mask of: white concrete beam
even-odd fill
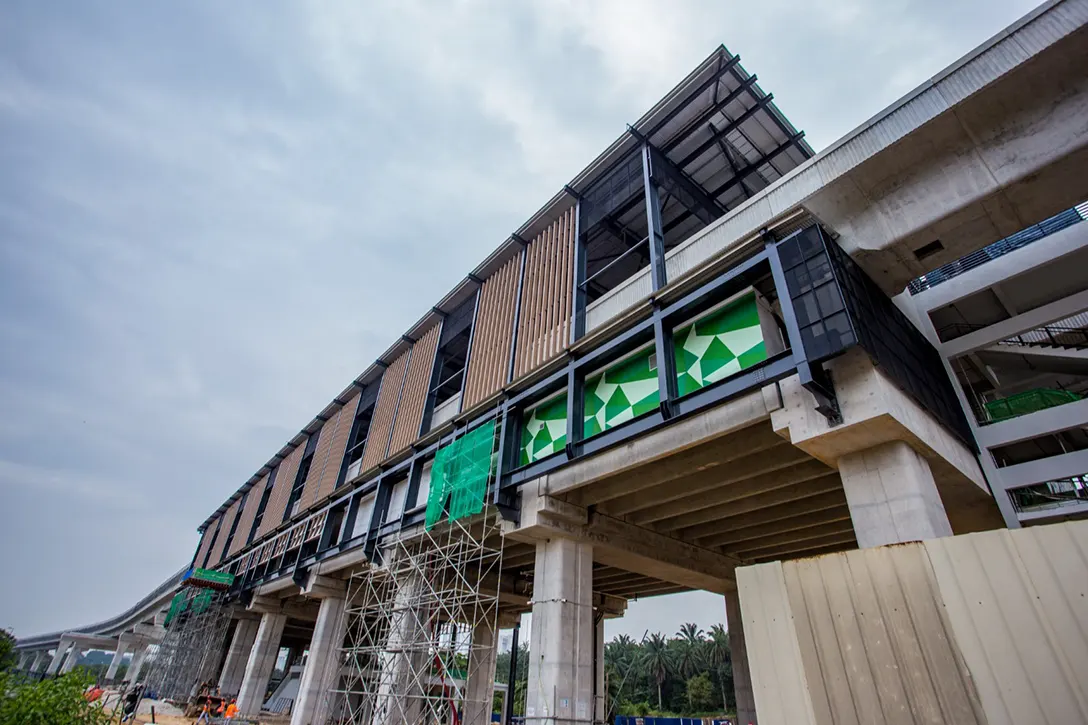
[[[951,359],[989,346],[1022,333],[1053,323],[1081,312],[1088,310],[1088,289],[996,323],[941,344],[939,350],[944,357]]]
[[[599,513],[590,516],[587,510],[547,496],[532,496],[523,494],[520,527],[508,526],[507,535],[516,540],[535,542],[559,536],[593,544],[595,561],[619,568],[693,588],[720,592],[732,586],[733,571],[738,561],[729,557]]]
[[[1007,420],[980,427],[977,434],[979,446],[986,449],[1021,441],[1055,432],[1088,426],[1088,399],[1076,401],[1026,414]]]

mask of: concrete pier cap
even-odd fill
[[[833,427],[814,407],[814,400],[795,376],[764,388],[763,393],[768,406],[774,431],[811,456],[844,474],[843,463],[848,457],[898,442],[905,444],[927,463],[954,533],[992,529],[1004,525],[974,452],[889,379],[861,348],[856,348],[825,364],[834,383],[843,419],[841,424]]]

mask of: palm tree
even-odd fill
[[[685,623],[677,634],[676,647],[677,659],[675,664],[678,671],[686,679],[692,677],[700,671],[703,663],[703,649],[705,642],[702,631],[693,623]]]
[[[710,638],[706,645],[707,664],[717,670],[721,687],[723,702],[723,708],[727,707],[726,684],[726,674],[731,674],[731,653],[728,634],[724,627],[720,624],[715,624],[709,632]]]
[[[656,681],[658,697],[658,710],[663,709],[662,686],[672,668],[672,663],[666,639],[659,633],[653,633],[643,647],[642,665],[645,672]]]

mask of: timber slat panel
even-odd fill
[[[513,331],[517,286],[523,252],[509,260],[484,282],[481,288],[479,310],[475,324],[472,349],[466,373],[465,395],[462,409],[466,410],[497,392],[506,383]]]
[[[559,218],[532,240],[526,251],[525,280],[523,286],[515,363],[515,379],[531,372],[555,357],[567,347],[569,337],[573,275],[574,211],[572,207],[561,214]]]
[[[383,461],[387,456],[389,440],[393,426],[397,403],[404,382],[405,374],[412,351],[408,348],[384,371],[361,465],[361,471],[369,470]]]
[[[283,521],[283,517],[290,494],[301,459],[305,451],[306,444],[304,440],[279,464],[275,482],[270,498],[262,519],[258,535],[262,537],[279,526]]]
[[[413,346],[411,358],[408,364],[401,397],[394,424],[388,455],[396,454],[404,449],[419,437],[423,414],[430,388],[436,353],[442,325],[434,324]]]
[[[299,511],[303,510],[313,503],[318,485],[318,475],[321,469],[321,461],[327,458],[329,444],[335,427],[329,423],[338,420],[338,413],[323,424],[311,437],[317,436],[317,443],[311,461],[309,470],[299,500]]]
[[[266,474],[251,488],[246,496],[246,501],[242,511],[235,537],[227,554],[228,557],[233,556],[245,546],[248,535],[253,523],[268,476]]]
[[[218,518],[210,523],[202,535],[194,561],[194,567],[202,567],[204,559],[209,549],[213,537],[220,520]]]
[[[239,501],[234,501],[224,513],[222,517],[222,526],[216,541],[212,548],[208,563],[208,568],[214,568],[222,561],[224,549],[230,530],[238,511]]]
[[[320,501],[334,491],[346,451],[348,440],[357,410],[360,395],[356,393],[348,401],[324,427],[323,436],[327,436],[327,441],[320,441],[311,470],[310,479],[317,481],[313,498],[307,505]],[[323,456],[319,455],[323,444],[326,444]]]

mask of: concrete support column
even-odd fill
[[[259,620],[255,618],[247,618],[238,621],[227,653],[223,669],[219,679],[219,687],[221,692],[226,695],[238,695],[247,662],[255,640],[259,624]]]
[[[394,599],[393,609],[390,613],[388,650],[379,657],[380,674],[373,725],[398,725],[402,723],[416,723],[420,719],[422,704],[419,675],[426,666],[429,655],[430,635],[427,628],[428,612],[419,608],[418,603],[420,591],[426,585],[417,575],[400,584]]]
[[[139,681],[140,672],[142,668],[148,651],[149,645],[140,644],[136,647],[128,669],[126,673],[125,680],[134,684]]]
[[[18,659],[16,669],[22,671],[27,669],[27,666],[30,659],[30,651],[19,651],[18,654]]]
[[[930,539],[952,535],[952,530],[928,461],[904,441],[890,441],[859,452],[843,455],[839,460],[839,468],[859,547],[865,548],[910,541]]]
[[[497,645],[494,622],[479,623],[473,630],[471,647],[468,663],[468,680],[464,708],[464,725],[488,725],[491,721],[495,674]]]
[[[57,674],[64,660],[70,645],[72,644],[70,640],[61,639],[58,644],[51,661],[45,673],[51,676]]]
[[[346,630],[346,619],[345,615],[346,601],[345,597],[325,597],[321,602],[309,649],[292,712],[291,725],[322,725],[328,718],[330,691],[341,672],[341,661],[340,654]]]
[[[35,652],[29,670],[32,673],[39,673],[45,665],[48,659],[48,653],[45,651],[40,651]]]
[[[111,682],[115,679],[117,671],[122,661],[124,656],[128,651],[130,647],[129,643],[120,639],[114,654],[105,676],[105,682]]]
[[[594,714],[595,720],[599,722],[605,722],[607,702],[607,694],[605,674],[605,629],[603,615],[596,624],[595,665],[595,676],[596,680]]]
[[[61,675],[71,672],[77,664],[82,652],[82,646],[78,641],[73,643],[72,649],[71,649],[60,670]]]
[[[596,635],[592,597],[592,546],[586,542],[557,537],[537,543],[535,565],[529,674],[526,698],[526,722],[532,725],[551,725],[593,722],[593,685],[594,679],[593,652]]]
[[[738,591],[734,590],[726,593],[725,597],[728,638],[730,648],[737,716],[737,725],[758,725],[748,659]]]
[[[287,616],[279,613],[264,613],[260,621],[254,643],[250,651],[237,700],[240,717],[252,717],[258,715],[277,659],[281,639]]]

